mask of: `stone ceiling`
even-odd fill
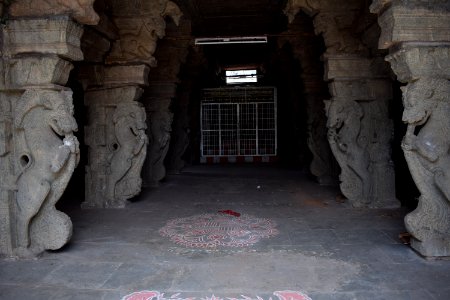
[[[193,21],[193,32],[195,36],[216,36],[253,35],[270,34],[277,33],[283,30],[287,23],[287,20],[283,13],[283,9],[286,4],[286,0],[230,0],[226,1],[222,0],[176,0],[175,2],[181,7],[183,11],[191,17]]]

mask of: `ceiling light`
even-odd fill
[[[196,38],[195,41],[195,45],[210,45],[231,44],[246,44],[263,43],[267,43],[267,37],[265,36],[253,36],[251,37],[225,37],[203,38]]]

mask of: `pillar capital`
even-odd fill
[[[28,17],[42,17],[44,18],[57,15],[69,15],[79,23],[89,25],[95,25],[99,22],[99,17],[92,7],[95,0],[13,0],[9,7],[9,14],[15,18]]]

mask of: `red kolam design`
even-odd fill
[[[277,291],[272,294],[279,299],[273,297],[269,297],[265,299],[258,296],[254,297],[242,295],[238,297],[234,298],[230,298],[218,297],[214,295],[210,296],[202,297],[182,297],[179,293],[169,296],[165,296],[165,294],[157,291],[142,291],[133,293],[122,298],[122,300],[267,300],[310,300],[312,299],[302,292],[298,291]]]
[[[158,232],[163,236],[168,237],[177,244],[188,247],[193,248],[213,249],[219,247],[246,247],[251,246],[259,241],[263,238],[271,238],[279,233],[274,222],[268,219],[254,217],[250,215],[242,214],[238,217],[223,213],[207,213],[188,217],[171,220]]]

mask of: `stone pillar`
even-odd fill
[[[379,42],[379,48],[389,48],[391,52],[387,58],[399,81],[408,84],[402,88],[404,109],[403,120],[408,126],[402,145],[407,162],[413,178],[421,193],[417,209],[405,217],[406,228],[413,236],[411,246],[423,256],[450,256],[450,123],[450,3],[444,0],[420,1],[408,1],[385,0],[372,2],[371,10],[379,15],[379,22],[382,32]]]
[[[113,41],[111,50],[104,61],[106,65],[100,64],[92,65],[83,69],[80,75],[83,79],[83,84],[86,88],[85,103],[89,110],[89,124],[85,131],[85,136],[86,143],[89,147],[89,164],[86,168],[86,200],[83,204],[84,208],[101,207],[120,208],[126,206],[127,200],[140,193],[142,181],[141,172],[147,152],[148,139],[145,133],[147,127],[145,110],[142,104],[138,102],[141,98],[144,88],[149,85],[148,78],[151,66],[156,68],[156,60],[153,55],[155,51],[158,39],[163,37],[165,33],[165,22],[164,17],[170,16],[178,23],[181,13],[177,6],[169,1],[130,1],[112,0],[111,7],[114,22],[118,30],[118,39]]]
[[[317,46],[318,42],[318,37],[307,33],[304,28],[308,26],[302,22],[297,18],[288,25],[288,30],[279,37],[278,42],[280,48],[287,42],[292,46],[293,55],[300,63],[302,72],[301,77],[307,112],[307,123],[308,147],[312,154],[312,159],[309,170],[315,176],[320,184],[327,185],[337,184],[338,172],[338,167],[330,148],[327,137],[326,117],[323,99],[328,96],[327,85],[323,79],[323,70],[320,59],[321,54]]]
[[[66,6],[54,1],[18,1],[11,3],[8,11],[11,18],[2,29],[2,56],[0,63],[0,255],[22,257],[30,257],[35,256],[48,249],[55,250],[60,248],[68,242],[72,234],[72,224],[69,217],[55,208],[56,203],[63,193],[79,160],[79,145],[74,133],[78,129],[73,115],[72,92],[64,86],[67,82],[72,65],[70,61],[82,60],[83,56],[80,47],[80,39],[83,32],[82,26],[72,21],[71,16],[83,23],[94,24],[99,19],[91,7],[92,1],[84,1],[84,7],[74,7],[72,2]],[[49,3],[53,5],[47,11],[43,5]]]
[[[145,165],[144,176],[145,184],[153,187],[158,186],[159,182],[166,176],[166,168],[164,162],[169,149],[171,139],[173,116],[172,106],[176,96],[179,80],[178,76],[181,66],[185,61],[188,52],[188,48],[192,40],[190,35],[191,31],[190,22],[182,18],[177,28],[174,24],[169,24],[166,30],[166,39],[161,40],[155,55],[159,65],[151,71],[149,78],[149,87],[146,89],[143,101],[147,109],[150,140],[150,145]]]
[[[341,168],[340,180],[341,191],[355,207],[395,207],[401,204],[395,200],[395,195],[393,163],[390,158],[390,141],[392,134],[392,125],[389,119],[387,111],[388,100],[391,99],[391,89],[389,81],[383,80],[386,76],[376,58],[372,58],[369,49],[356,36],[353,31],[356,18],[363,12],[362,1],[354,0],[342,2],[327,0],[322,0],[313,2],[305,0],[289,0],[285,12],[292,21],[299,10],[303,10],[314,18],[313,21],[316,34],[323,37],[326,48],[323,58],[325,69],[324,75],[329,84],[329,88],[332,99],[326,102],[328,138],[332,151]],[[377,174],[384,174],[383,180],[378,179]]]
[[[172,83],[158,84],[154,81],[149,88],[147,97],[145,99],[147,113],[149,117],[150,139],[150,146],[145,166],[144,177],[147,186],[156,187],[159,185],[159,181],[163,179],[166,175],[166,171],[164,161],[169,148],[172,130],[173,114],[170,108],[173,98],[176,94],[176,84]]]
[[[168,172],[179,173],[187,163],[183,157],[191,142],[191,138],[190,134],[192,126],[191,121],[191,99],[195,90],[200,89],[201,82],[200,78],[204,68],[207,66],[207,62],[201,48],[191,48],[189,52],[188,57],[184,66],[180,82],[177,91],[177,95],[173,104],[174,119],[172,127],[171,145],[170,146],[168,156]],[[192,157],[186,158],[191,162]]]
[[[340,181],[341,191],[351,202],[354,207],[386,208],[397,207],[401,204],[395,199],[395,173],[391,159],[390,142],[392,138],[393,126],[388,113],[388,103],[392,98],[392,89],[391,82],[384,78],[384,72],[376,73],[378,61],[357,56],[343,55],[325,55],[326,75],[332,96],[331,101],[325,101],[327,116],[328,137],[331,148],[341,168]]]

